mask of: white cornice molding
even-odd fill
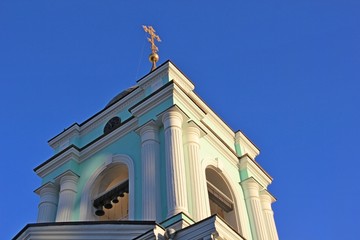
[[[80,134],[80,127],[79,125],[75,123],[70,127],[69,128],[64,130],[64,131],[54,138],[50,140],[49,140],[48,144],[54,149],[58,147],[64,142],[65,142],[74,136],[79,136]]]
[[[247,172],[247,178],[253,178],[265,189],[267,189],[267,187],[272,181],[273,180],[271,176],[254,160],[247,154],[246,154],[239,158],[239,166],[240,172],[245,171]]]
[[[206,113],[197,105],[194,103],[184,91],[182,88],[175,84],[174,85],[174,100],[175,104],[178,102],[184,105],[187,109],[183,109],[189,114],[194,115],[197,121],[203,119]]]
[[[241,131],[237,131],[235,134],[235,143],[237,143],[240,145],[242,154],[241,155],[247,154],[253,159],[254,159],[259,155],[260,151],[250,140],[250,139],[245,136]]]
[[[72,160],[77,161],[75,162],[80,163],[85,160],[90,156],[103,148],[107,146],[128,133],[137,128],[137,119],[133,118],[120,127],[93,143],[83,149],[79,150],[75,147],[71,147],[64,152],[60,154],[53,159],[51,158],[37,169],[35,171],[39,177],[43,178],[50,173],[55,170],[60,166]]]
[[[214,124],[218,125],[219,129],[229,138],[234,138],[234,132],[217,114],[200,98],[195,92],[191,92],[190,91],[189,96],[195,103],[197,105],[204,111],[205,111],[207,115],[211,115],[211,120],[212,120]]]
[[[143,115],[145,113],[161,103],[171,97],[173,92],[174,84],[171,83],[171,84],[160,90],[154,94],[150,97],[147,98],[142,102],[134,107],[130,109],[131,114],[136,117]]]
[[[145,233],[150,230],[154,229],[156,223],[148,222],[132,223],[126,222],[122,223],[121,221],[116,223],[108,222],[88,222],[90,223],[82,222],[53,223],[31,224],[26,226],[19,235],[14,238],[14,240],[33,239],[59,239],[59,235],[63,239],[112,239],[116,240],[125,239],[133,239]]]
[[[206,129],[208,129],[205,125],[204,129],[207,133],[207,135],[203,138],[208,141],[207,142],[215,148],[222,156],[217,156],[215,157],[220,157],[224,156],[233,166],[237,168],[238,166],[238,159],[235,154],[226,147],[224,147],[224,143],[223,143],[210,131]],[[208,158],[208,156],[204,156],[207,158]]]
[[[186,93],[188,93],[194,90],[195,86],[173,63],[169,62],[169,79],[171,79],[178,84],[179,84],[180,87],[185,90]]]
[[[140,88],[144,90],[156,81],[169,74],[169,62],[167,62],[157,68],[152,72],[141,79],[137,81]]]
[[[48,182],[44,184],[35,190],[34,189],[34,193],[35,193],[40,196],[42,191],[44,190],[51,189],[54,191],[58,191],[59,187],[59,185],[54,183],[55,182]]]
[[[222,239],[241,240],[245,239],[242,237],[230,227],[221,219],[218,216],[214,215],[190,226],[177,232],[176,235],[176,239],[180,240],[197,239],[213,239],[212,237],[216,237],[215,239]]]
[[[94,154],[103,148],[111,144],[118,139],[127,134],[138,127],[138,121],[135,117],[120,127],[105,136],[92,144],[81,151],[81,157],[80,162],[82,162],[88,158],[93,154]]]
[[[35,170],[35,171],[39,177],[43,178],[51,172],[58,168],[58,167],[71,160],[73,160],[79,163],[80,159],[80,151],[74,147],[70,147],[69,149],[52,159],[51,158],[46,162],[39,168]]]
[[[140,101],[140,99],[145,93],[138,88],[124,97],[124,98],[114,104],[107,109],[96,116],[92,119],[81,126],[81,137],[83,136],[100,125],[106,123],[106,120],[108,120],[115,116],[118,113],[131,106],[136,100]]]
[[[60,184],[61,180],[62,181],[61,179],[64,177],[70,177],[76,179],[78,179],[80,176],[73,171],[72,170],[68,170],[60,174],[54,178],[55,183]]]
[[[191,92],[194,88],[194,84],[170,61],[167,61],[162,65],[146,76],[138,81],[138,85],[143,89],[147,88],[154,83],[165,76],[168,76],[168,81],[172,80],[182,87],[187,92]]]
[[[140,101],[140,98],[144,96],[144,91],[139,88],[133,91],[117,102],[104,110],[101,110],[97,116],[96,114],[89,120],[80,125],[76,123],[49,141],[49,145],[53,148],[57,148],[59,146],[64,142],[77,135],[81,137],[88,133],[92,130],[96,128],[100,125],[105,123],[106,120],[114,116],[118,113],[132,105],[136,100]]]

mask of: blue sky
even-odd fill
[[[0,239],[10,239],[27,224],[36,221],[38,198],[33,192],[41,183],[32,169],[52,156],[51,148],[46,144],[48,140],[75,122],[81,123],[103,108],[111,98],[124,89],[135,84],[136,80],[149,72],[150,64],[147,59],[150,49],[141,25],[153,25],[163,41],[159,44],[160,64],[170,58],[195,84],[195,90],[222,119],[234,130],[241,130],[262,150],[257,160],[275,180],[269,189],[278,200],[273,206],[280,239],[356,239],[360,234],[360,188],[358,183],[360,119],[360,67],[360,1],[350,0],[199,1],[98,1],[0,0],[0,158],[1,164]]]

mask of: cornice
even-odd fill
[[[106,121],[107,120],[115,116],[117,113],[122,111],[127,108],[132,104],[138,99],[142,97],[144,93],[140,88],[137,89],[130,93],[120,100],[106,109],[107,110],[102,112],[90,121],[86,122],[85,124],[81,125],[81,132],[80,136],[82,136],[86,134],[100,125],[105,123]]]
[[[71,160],[75,160],[78,164],[85,160],[90,156],[113,142],[133,130],[137,127],[137,119],[131,118],[123,123],[123,125],[110,133],[105,135],[103,135],[81,148],[79,148],[74,145],[68,147],[59,153],[49,159],[34,169],[38,176],[42,178],[50,173],[60,166],[70,161]]]
[[[81,157],[80,162],[84,161],[85,160],[93,154],[107,146],[111,144],[118,139],[127,134],[138,127],[138,120],[135,118],[133,118],[125,124],[108,134],[94,142],[89,145],[85,146],[81,151]]]
[[[38,188],[34,190],[34,194],[35,193],[38,195],[40,195],[42,190],[47,188],[52,189],[53,189],[54,192],[57,192],[59,188],[58,184],[56,184],[53,182],[48,182],[44,184]]]
[[[240,171],[244,170],[248,172],[249,176],[247,177],[252,177],[257,181],[266,189],[269,184],[271,184],[272,180],[273,180],[271,176],[253,159],[247,154],[242,155],[244,156],[239,157],[239,164],[238,164]]]
[[[191,114],[195,116],[196,120],[200,120],[203,119],[206,114],[206,112],[197,105],[196,104],[186,93],[184,89],[175,82],[174,85],[174,101],[176,104],[178,100],[179,103],[181,103],[188,109]]]
[[[60,146],[64,140],[65,139],[67,140],[75,136],[80,134],[80,126],[76,123],[75,123],[66,129],[58,135],[48,141],[48,143],[52,148],[56,148]]]
[[[260,151],[258,147],[253,143],[251,141],[248,137],[239,130],[235,133],[235,143],[239,143],[240,147],[242,147],[245,152],[242,153],[242,155],[247,154],[253,159],[255,159],[255,157],[259,155]]]
[[[62,236],[62,239],[73,239],[75,235],[82,239],[132,239],[153,228],[158,225],[153,221],[87,221],[85,222],[77,221],[71,222],[53,222],[45,223],[27,224],[12,240],[23,239],[41,239],[45,236],[51,239],[59,239],[59,236]]]
[[[238,162],[237,157],[235,152],[231,150],[232,149],[228,146],[222,140],[221,142],[221,138],[216,135],[212,130],[205,125],[205,127],[204,129],[207,133],[207,135],[203,137],[208,141],[209,145],[210,144],[231,163],[234,167],[238,167]]]
[[[169,62],[169,78],[175,81],[181,88],[185,90],[186,93],[188,93],[194,90],[195,87],[191,80],[187,77],[171,62]]]
[[[34,169],[38,176],[42,178],[46,176],[46,175],[65,163],[71,160],[76,160],[74,161],[79,162],[80,158],[80,149],[73,145],[71,145],[58,154],[44,162],[44,163],[40,165]]]
[[[78,123],[75,123],[53,138],[48,141],[49,145],[54,148],[58,147],[62,142],[67,140],[76,135],[80,135],[78,136],[81,137],[105,122],[109,117],[109,119],[119,112],[125,109],[135,102],[135,101],[143,96],[144,92],[141,88],[137,88],[110,106],[103,109],[79,125]]]
[[[146,112],[150,110],[157,105],[167,99],[171,96],[172,96],[173,88],[173,84],[172,80],[145,98],[131,107],[129,109],[130,113],[135,116],[140,116]]]

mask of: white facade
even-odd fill
[[[273,210],[271,206],[275,199],[266,189],[273,179],[254,161],[259,152],[255,145],[241,132],[233,132],[194,92],[194,84],[168,61],[138,81],[136,85],[116,97],[101,111],[82,124],[74,124],[48,142],[54,150],[56,155],[34,169],[44,184],[35,191],[40,197],[38,223],[28,225],[13,239],[238,239],[271,240],[278,239]]]

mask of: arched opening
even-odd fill
[[[91,196],[92,196],[93,210],[99,221],[100,220],[123,220],[128,219],[129,209],[129,173],[128,169],[126,165],[122,163],[116,163],[109,166],[103,171],[98,176],[94,185]]]
[[[234,229],[237,230],[236,212],[235,208],[234,199],[233,195],[228,185],[225,180],[219,172],[215,168],[207,167],[206,170],[206,175],[207,185],[211,215],[216,214],[224,220],[228,224]]]

